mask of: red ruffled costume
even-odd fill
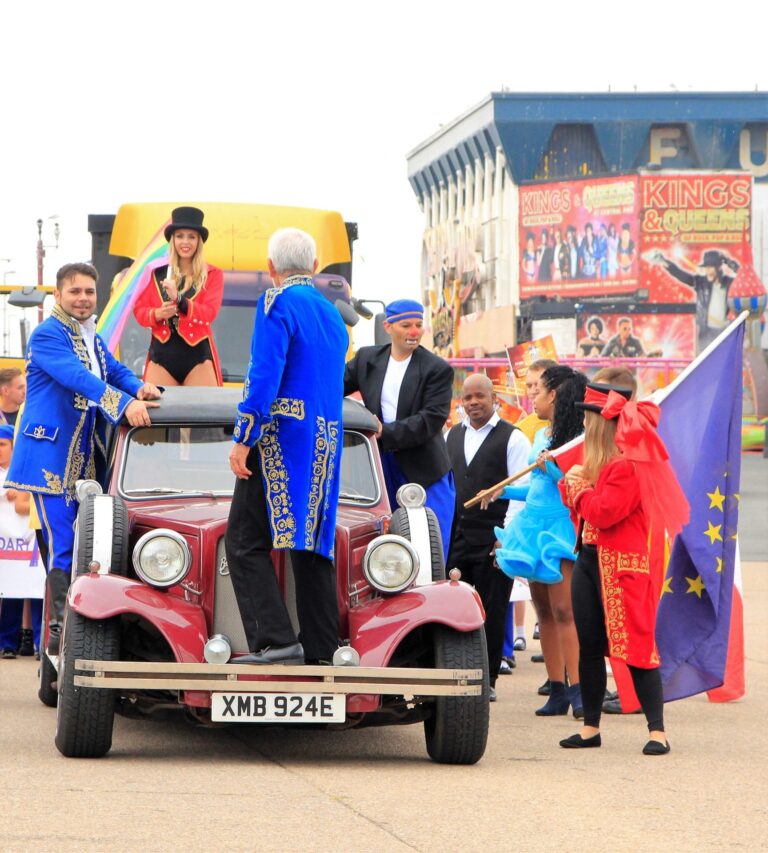
[[[598,404],[602,416],[607,419],[618,418],[615,442],[622,455],[614,458],[603,467],[594,486],[582,478],[564,479],[559,483],[564,503],[575,512],[574,522],[581,528],[581,542],[597,546],[609,656],[624,710],[634,710],[638,705],[626,665],[649,669],[661,665],[655,639],[656,614],[664,575],[665,534],[670,541],[688,520],[689,505],[669,464],[667,450],[655,430],[661,413],[654,403],[628,401],[614,390],[606,394],[588,388],[585,403]]]
[[[584,522],[582,542],[597,545],[598,558],[610,657],[641,668],[658,667],[660,662],[654,636],[658,595],[655,591],[658,585],[652,576],[649,542],[649,526],[642,507],[640,487],[635,464],[618,456],[603,468],[594,487],[585,480],[561,481],[564,501]]]
[[[211,327],[221,307],[224,286],[222,270],[211,265],[207,265],[207,278],[202,288],[187,299],[187,313],[178,315],[178,330],[183,340],[191,346],[195,346],[207,338],[210,344],[214,367],[218,384],[223,384],[220,363]],[[152,270],[146,284],[137,298],[133,310],[134,316],[139,324],[150,329],[155,338],[164,343],[171,337],[170,321],[156,318],[155,309],[162,307],[163,301],[161,286],[156,277],[157,270]]]

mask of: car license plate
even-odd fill
[[[219,722],[231,722],[340,723],[345,721],[346,698],[343,694],[297,693],[212,693],[211,720]]]

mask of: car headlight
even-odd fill
[[[96,480],[90,479],[82,479],[76,481],[75,488],[75,496],[78,502],[82,503],[88,495],[99,495],[103,494],[103,488]]]
[[[164,529],[157,529],[144,534],[135,545],[133,552],[133,566],[139,577],[151,586],[165,589],[180,582],[187,574],[191,565],[191,553],[185,538],[173,531]]]
[[[396,593],[404,590],[414,582],[418,574],[420,563],[418,553],[408,540],[395,534],[387,534],[376,538],[369,543],[363,558],[363,572],[370,585],[381,592]]]
[[[416,509],[424,506],[426,502],[426,491],[422,486],[416,483],[406,483],[397,490],[396,496],[396,500],[399,506],[408,509]]]

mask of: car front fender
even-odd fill
[[[137,581],[111,574],[88,573],[77,577],[70,587],[68,593],[68,603],[72,610],[90,619],[105,619],[124,614],[134,614],[151,623],[163,636],[169,644],[177,662],[201,662],[203,658],[203,647],[208,638],[206,624],[202,608],[182,599],[157,590]]]
[[[485,614],[477,592],[468,584],[457,581],[441,581],[424,586],[414,587],[394,596],[376,598],[349,610],[350,642],[360,656],[360,666],[387,666],[397,647],[405,636],[417,628],[427,624],[441,624],[461,632],[473,631],[484,626]]]

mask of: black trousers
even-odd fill
[[[469,543],[460,530],[455,530],[447,565],[448,569],[459,568],[462,574],[462,580],[474,586],[478,593],[486,613],[485,631],[489,662],[490,684],[494,685],[498,677],[503,651],[505,624],[513,581],[495,565],[494,559],[490,554],[495,541],[494,537],[482,545]]]
[[[585,726],[599,727],[607,679],[605,660],[608,644],[596,546],[583,545],[574,567],[572,581],[572,606],[579,642],[579,673]],[[649,669],[628,666],[633,684],[648,724],[649,731],[663,731],[663,694],[659,668]]]
[[[272,535],[262,477],[258,447],[253,447],[248,455],[246,465],[253,473],[248,480],[236,480],[225,540],[226,556],[233,585],[250,651],[258,651],[267,646],[286,645],[298,641],[283,599],[271,559]],[[300,628],[300,638],[307,660],[330,660],[339,643],[339,619],[334,565],[328,558],[303,550],[290,550],[296,593],[296,606]]]

